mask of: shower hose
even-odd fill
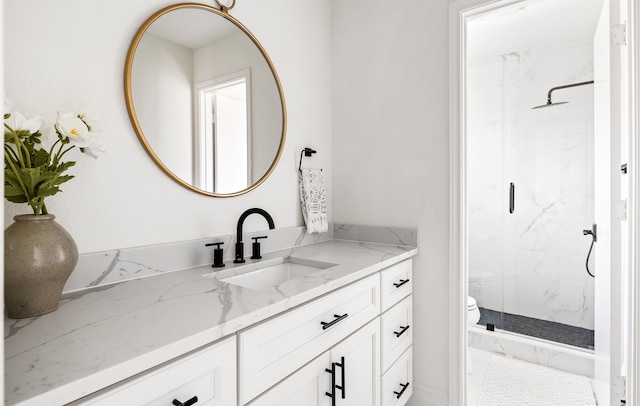
[[[592,277],[596,278],[595,277],[595,275],[591,273],[590,269],[589,268],[589,261],[590,257],[595,241],[595,239],[592,234],[592,240],[588,253],[585,264],[587,273]]]

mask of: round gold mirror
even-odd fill
[[[232,197],[251,191],[265,181],[275,168],[284,147],[286,128],[286,110],[283,92],[277,73],[267,53],[252,33],[238,21],[229,15],[227,7],[221,6],[222,11],[206,5],[194,3],[183,3],[167,7],[153,14],[138,30],[128,51],[125,67],[125,100],[132,124],[144,148],[155,163],[175,181],[189,189],[205,195],[220,197]]]

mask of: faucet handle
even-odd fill
[[[262,258],[260,250],[260,244],[259,240],[269,238],[266,236],[261,236],[259,237],[253,237],[251,238],[255,241],[252,243],[252,254],[251,259],[260,259]]]
[[[214,261],[212,265],[212,267],[224,267],[225,265],[223,261],[223,250],[220,246],[224,244],[224,242],[217,242],[213,243],[208,243],[204,245],[207,246],[217,246],[214,250]]]

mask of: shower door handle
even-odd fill
[[[515,187],[514,183],[510,183],[509,196],[509,212],[510,214],[514,213],[515,207]]]

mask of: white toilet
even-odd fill
[[[480,312],[475,299],[469,295],[467,301],[467,322],[468,326],[477,324],[480,319]],[[467,351],[467,374],[471,374],[473,372],[473,368],[471,362],[469,351]]]
[[[472,325],[477,324],[480,319],[480,312],[476,301],[473,297],[469,296],[467,298],[467,307],[468,321],[468,325]]]

